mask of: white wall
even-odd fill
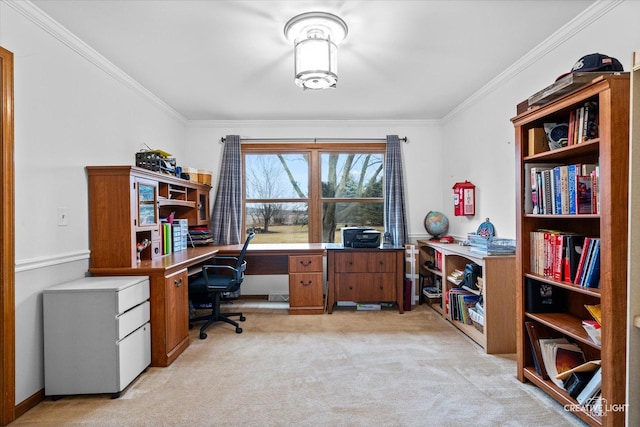
[[[48,25],[49,30],[56,25],[27,4],[12,5],[2,2],[0,6],[0,45],[14,53],[15,125],[15,236],[16,276],[15,287],[16,309],[16,404],[43,388],[42,307],[41,291],[52,285],[83,276],[88,269],[88,211],[87,182],[84,169],[85,165],[134,164],[134,153],[145,143],[171,152],[179,157],[184,155],[185,121],[145,94],[143,90],[117,76],[117,69],[110,74],[67,45],[36,23]],[[65,207],[68,211],[68,226],[57,226],[57,207]],[[72,36],[57,28],[57,34],[72,40]],[[82,54],[92,53],[88,48]]]

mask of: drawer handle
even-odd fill
[[[350,285],[348,288],[351,290],[353,289],[353,286]]]
[[[383,285],[380,285],[379,288],[381,290],[383,290]]]
[[[303,286],[308,286],[312,284],[313,282],[314,281],[310,280],[309,281],[305,283],[305,282],[301,280],[300,283]]]
[[[181,287],[183,283],[183,279],[181,278],[174,280],[174,285],[177,287]]]
[[[305,267],[310,266],[312,262],[311,260],[306,261],[300,260],[300,264]]]
[[[382,265],[385,263],[381,260],[379,260],[379,264]]]

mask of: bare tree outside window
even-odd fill
[[[265,243],[321,242],[329,243],[339,241],[339,228],[346,226],[366,225],[383,230],[383,184],[384,144],[370,146],[338,144],[326,146],[317,145],[301,147],[295,144],[278,145],[276,150],[265,144],[248,150],[243,147],[245,187],[244,201],[245,215],[245,230],[259,233],[255,241]]]

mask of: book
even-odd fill
[[[528,335],[532,353],[532,357],[536,371],[543,379],[548,379],[548,375],[543,362],[539,339],[542,338],[538,325],[531,321],[527,321],[524,323]]]
[[[584,388],[591,378],[595,372],[580,372],[576,371],[571,373],[563,382],[563,386],[567,392],[571,397],[576,398],[578,395]]]
[[[592,237],[586,254],[583,268],[580,279],[579,285],[584,286],[586,285],[586,277],[590,272],[593,266],[593,262],[595,250],[599,239],[594,237]]]
[[[585,357],[580,347],[575,344],[571,343],[565,338],[550,338],[539,340],[544,365],[550,380],[555,383],[558,387],[563,387],[563,381],[558,379],[557,375],[583,364],[585,361]]]
[[[577,214],[577,177],[580,173],[581,169],[581,164],[571,164],[567,166],[567,178],[568,182],[567,185],[569,210],[569,214]]]
[[[557,375],[556,378],[563,381],[567,379],[572,373],[577,372],[595,372],[601,364],[601,360],[591,360],[577,366],[571,369]]]
[[[585,237],[582,248],[580,257],[576,271],[575,277],[573,281],[574,284],[580,284],[581,277],[590,244],[591,238],[589,237]]]
[[[584,287],[595,288],[599,288],[600,280],[600,239],[594,239],[593,251],[590,260],[588,269],[585,275],[584,282]]]
[[[595,321],[596,321],[600,324],[602,324],[602,317],[600,304],[596,304],[598,305],[585,305],[585,307],[591,315]]]
[[[589,381],[584,387],[582,391],[580,392],[576,398],[577,402],[582,405],[586,403],[590,399],[594,397],[600,390],[602,377],[601,367],[599,367]]]
[[[589,175],[578,175],[577,178],[577,214],[589,214],[593,213],[592,186],[592,177]]]
[[[563,278],[564,281],[572,283],[575,279],[576,272],[578,267],[579,260],[582,253],[582,248],[586,236],[578,234],[570,234],[566,236],[565,243],[565,255],[567,258],[566,262],[567,266],[564,271]]]
[[[601,325],[597,321],[593,320],[582,320],[582,326],[585,330],[593,342],[598,345],[601,345]]]

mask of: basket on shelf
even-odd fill
[[[136,166],[153,171],[174,174],[176,167],[176,159],[163,156],[162,154],[156,151],[142,151],[136,153],[135,157],[136,159]]]

